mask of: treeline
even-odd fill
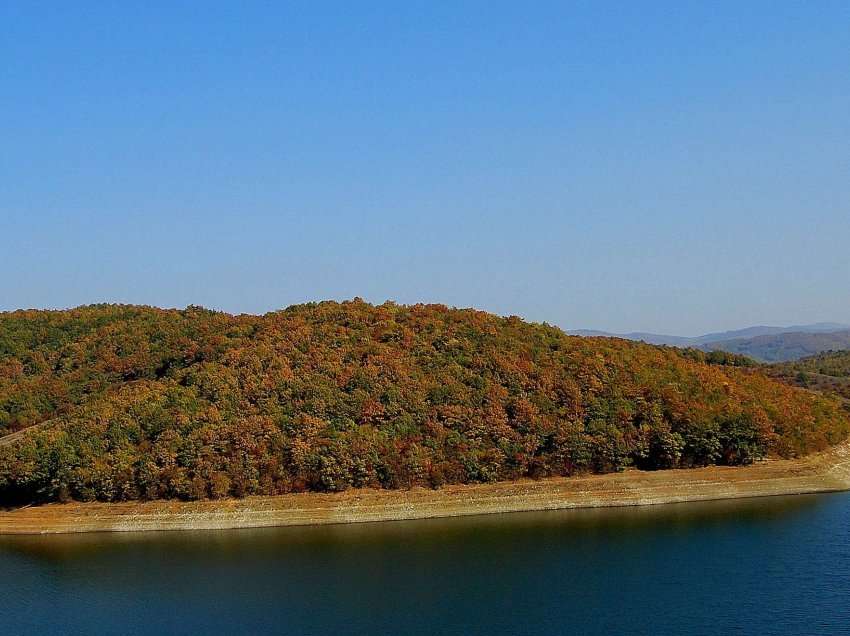
[[[613,339],[572,337],[553,327],[436,305],[400,306],[390,303],[375,307],[358,300],[300,305],[263,316],[234,316],[193,307],[180,311],[145,307],[100,305],[59,312],[25,311],[0,314],[0,435],[35,427],[0,444],[0,504],[58,500],[198,499],[358,487],[401,488],[621,470],[628,465],[646,469],[746,463],[769,454],[789,456],[816,451],[847,437],[850,423],[838,400],[789,387],[749,367],[743,360]]]
[[[680,349],[681,354],[687,358],[701,363],[736,367],[751,368],[761,365],[755,360],[747,356],[720,350],[715,350],[705,351],[691,347]]]

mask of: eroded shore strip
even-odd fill
[[[269,497],[250,497],[246,499],[191,502],[74,503],[33,506],[0,513],[0,534],[26,534],[110,531],[193,530],[367,522],[587,507],[628,506],[734,498],[826,492],[850,489],[850,442],[822,453],[797,460],[773,460],[746,467],[712,467],[696,469],[647,472],[633,470],[615,474],[479,485],[451,486],[437,490],[415,489],[406,491],[356,490],[333,494],[306,493]]]

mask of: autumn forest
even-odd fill
[[[790,457],[822,449],[850,435],[850,417],[839,397],[790,386],[739,356],[653,346],[616,339],[571,337],[554,327],[437,305],[372,305],[358,301],[303,304],[262,316],[225,314],[196,307],[173,311],[141,306],[99,305],[64,311],[19,311],[0,314],[0,500],[6,505],[61,500],[201,499],[368,487],[391,489],[618,471],[628,467],[647,469],[748,463],[768,455]]]

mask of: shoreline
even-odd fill
[[[46,504],[0,512],[0,534],[33,534],[226,529],[370,522],[578,508],[653,505],[681,502],[830,492],[850,490],[850,441],[823,452],[793,460],[766,460],[747,467],[717,467],[652,471],[627,470],[621,473],[470,485],[446,486],[438,490],[416,489],[401,491],[358,489],[337,493],[305,493],[189,502],[173,501]]]

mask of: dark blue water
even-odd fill
[[[11,634],[392,634],[850,634],[850,494],[838,494],[626,509],[569,511],[347,526],[187,533],[108,534],[20,538],[0,536],[0,632]]]

